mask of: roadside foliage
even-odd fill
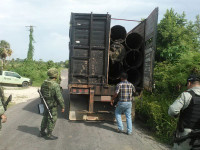
[[[47,79],[47,72],[50,68],[54,67],[60,70],[65,67],[65,63],[64,62],[56,63],[51,60],[46,62],[45,62],[41,60],[37,61],[21,60],[22,61],[16,60],[11,60],[7,66],[6,66],[5,70],[12,71],[16,72],[22,76],[30,78],[33,82],[33,86],[40,86],[45,79]]]

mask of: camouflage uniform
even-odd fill
[[[47,130],[47,136],[52,134],[52,132],[55,126],[57,118],[57,109],[59,104],[63,110],[64,108],[64,100],[61,93],[60,87],[56,80],[55,79],[51,79],[51,77],[56,77],[57,79],[58,72],[57,74],[57,69],[53,68],[48,70],[48,77],[49,75],[50,79],[45,80],[41,87],[41,92],[46,101],[49,108],[53,117],[53,121],[51,121],[50,117],[47,110],[45,108],[43,119],[41,125],[41,133],[45,133],[46,128]]]
[[[0,100],[1,98],[0,103],[0,116],[4,114],[5,111],[3,106],[4,100],[4,91],[2,87],[0,87]],[[1,117],[0,120],[0,131],[2,127],[1,122]]]

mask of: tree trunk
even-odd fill
[[[6,63],[6,58],[3,58],[3,66],[2,64],[3,68],[4,69],[5,69]]]

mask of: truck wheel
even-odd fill
[[[29,83],[28,85],[28,82],[25,81],[22,83],[22,87],[28,87]]]

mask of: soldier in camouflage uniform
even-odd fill
[[[64,112],[64,100],[62,96],[59,84],[57,82],[58,74],[58,70],[55,68],[50,68],[47,73],[49,77],[49,79],[45,80],[41,87],[41,92],[43,96],[46,101],[51,113],[53,117],[53,121],[51,120],[47,110],[45,108],[43,119],[41,125],[40,137],[44,137],[48,140],[54,140],[58,138],[52,135],[52,132],[55,126],[57,118],[57,113],[58,105],[60,105],[62,109],[62,112]],[[45,131],[47,128],[47,134]]]
[[[4,91],[2,87],[0,87],[0,100],[1,98],[0,103],[0,131],[2,126],[1,123],[1,122],[4,123],[6,122],[7,118],[4,114],[5,110],[3,105],[4,101]]]

